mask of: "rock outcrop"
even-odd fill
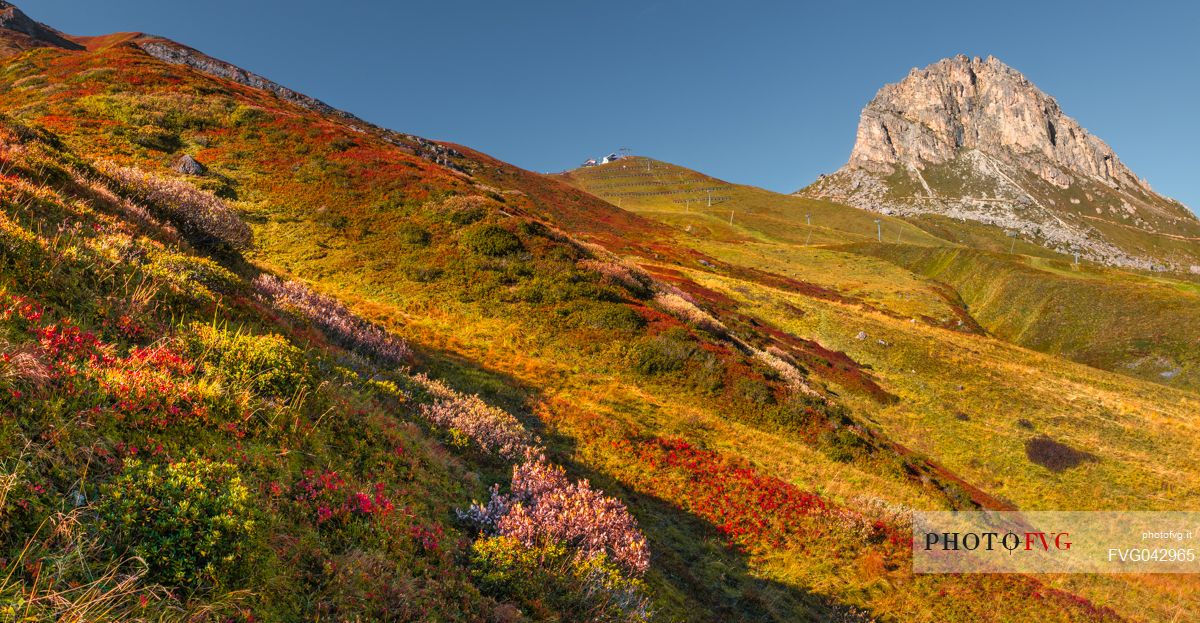
[[[1112,186],[1131,185],[1150,189],[1121,162],[1110,147],[1063,113],[1055,99],[1045,94],[1018,72],[991,56],[984,60],[959,55],[919,70],[914,68],[903,81],[883,87],[861,115],[856,144],[849,161],[851,167],[891,171],[887,168],[897,165],[923,167],[927,164],[941,164],[954,159],[964,150],[975,149],[1031,171],[1044,180],[1063,188],[1070,186],[1076,176],[1086,176]]]
[[[173,170],[186,175],[197,176],[205,175],[207,171],[206,167],[189,154],[184,154],[175,160],[172,166]]]
[[[862,112],[855,145],[847,164],[833,175],[823,176],[798,194],[840,201],[874,211],[913,216],[932,214],[996,226],[1007,233],[1061,253],[1074,254],[1105,264],[1145,269],[1185,270],[1200,257],[1200,220],[1179,203],[1158,195],[1119,159],[1112,148],[1062,111],[1057,102],[1018,72],[993,57],[982,59],[959,55],[910,72],[902,81],[884,86]]]
[[[285,87],[264,77],[227,62],[212,57],[189,47],[167,39],[143,34],[132,42],[148,54],[167,63],[186,66],[201,72],[271,93],[283,100],[314,111],[344,119],[357,131],[371,130],[383,133],[385,140],[416,155],[451,169],[467,172],[458,160],[463,156],[460,152],[437,142],[412,135],[395,132],[371,124],[354,115],[329,105],[320,100]]]
[[[71,40],[61,33],[28,17],[19,9],[10,3],[0,0],[0,57],[17,53],[30,49],[42,47],[54,47],[73,50],[83,50],[83,46]]]

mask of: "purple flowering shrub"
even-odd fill
[[[394,366],[407,366],[412,360],[412,351],[405,341],[391,334],[381,327],[358,316],[334,298],[318,294],[297,281],[286,281],[265,273],[258,276],[253,282],[254,289],[276,308],[296,313],[305,318],[319,328],[335,342],[346,348]]]
[[[456,391],[443,383],[421,374],[414,377],[415,381],[433,396],[433,403],[421,405],[421,414],[432,423],[457,435],[461,435],[485,452],[495,454],[507,460],[518,460],[532,450],[537,450],[538,440],[528,432],[514,416],[499,408],[489,405],[476,395],[466,395]]]
[[[102,170],[139,201],[149,204],[154,214],[168,221],[189,237],[208,243],[224,244],[236,250],[246,250],[252,247],[252,232],[232,208],[221,199],[182,180],[157,176],[138,169],[109,165]]]
[[[527,548],[536,548],[556,544],[565,544],[575,551],[577,559],[586,560],[601,557],[609,559],[624,571],[636,575],[642,575],[649,567],[649,547],[636,522],[623,503],[590,486],[586,480],[575,482],[569,480],[563,468],[547,462],[544,456],[539,455],[514,466],[511,493],[501,494],[498,487],[494,487],[491,498],[486,505],[476,503],[461,515],[495,536],[511,537]]]

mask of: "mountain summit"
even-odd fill
[[[911,215],[934,214],[995,225],[1060,252],[1080,254],[1103,263],[1140,268],[1188,270],[1195,264],[1200,223],[1183,205],[1158,195],[1120,160],[1110,147],[1063,112],[1054,98],[1039,90],[1025,76],[993,57],[982,59],[959,55],[910,72],[902,81],[884,86],[862,112],[855,145],[847,164],[835,174],[823,177],[800,193],[838,200],[878,211]]]
[[[954,159],[962,149],[977,149],[994,156],[1001,156],[1060,187],[1069,187],[1076,176],[1084,176],[1112,186],[1148,186],[1119,161],[1111,148],[1063,113],[1056,101],[1028,81],[1022,74],[991,56],[984,60],[959,55],[936,63],[922,70],[913,69],[903,81],[883,87],[862,113],[856,142],[849,164],[866,169],[898,165],[922,167],[923,163],[940,164]]]

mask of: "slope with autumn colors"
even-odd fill
[[[0,612],[61,620],[696,620],[1142,620],[1196,612],[1194,585],[1141,578],[917,577],[910,572],[905,513],[912,508],[1097,506],[1180,509],[1196,499],[1196,451],[1189,443],[1196,395],[1072,363],[982,335],[952,297],[932,296],[911,272],[898,298],[877,287],[791,275],[778,264],[741,262],[734,248],[699,248],[671,226],[465,148],[378,128],[303,95],[162,38],[131,34],[66,40],[86,47],[19,43],[0,63],[3,146],[4,423],[6,434],[3,545],[9,574],[0,588]],[[1033,434],[1091,448],[1098,459],[1056,473],[1023,452]],[[827,261],[895,266],[886,260],[831,253]],[[213,527],[197,549],[189,526],[199,518]],[[198,176],[173,171],[185,154],[204,167]],[[171,515],[182,498],[198,515]],[[155,373],[148,391],[130,390]]]
[[[764,269],[827,287],[923,322],[982,332],[1023,346],[1111,371],[1193,391],[1200,386],[1200,325],[1190,320],[1200,314],[1200,293],[1193,280],[1073,263],[1033,242],[1008,237],[988,226],[931,215],[888,216],[819,199],[777,193],[723,181],[677,165],[636,156],[597,167],[586,167],[556,175],[562,180],[674,229],[683,245],[749,269]]]

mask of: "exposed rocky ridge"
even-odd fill
[[[862,112],[855,146],[847,164],[835,174],[822,177],[799,194],[836,200],[867,209],[901,215],[936,214],[993,225],[1062,253],[1075,253],[1099,263],[1149,270],[1166,269],[1185,271],[1200,262],[1200,223],[1182,204],[1156,194],[1118,158],[1110,147],[1063,113],[1056,101],[1014,70],[993,57],[982,59],[957,56],[911,72],[902,81],[884,86]],[[1172,236],[1169,249],[1159,249],[1154,240]]]
[[[214,58],[187,46],[165,39],[145,37],[135,41],[135,44],[152,56],[172,64],[185,65],[206,73],[255,88],[272,92],[282,99],[318,112],[349,118],[354,117],[317,99],[292,90],[277,83],[229,63]]]
[[[247,86],[270,92],[290,103],[328,115],[343,118],[357,130],[376,132],[389,142],[414,154],[447,167],[464,172],[468,169],[461,160],[462,154],[452,148],[431,140],[382,128],[327,104],[320,100],[288,88],[266,78],[168,39],[139,33],[128,33],[119,41],[132,43],[148,54],[165,62],[184,66]],[[88,37],[72,37],[31,19],[11,3],[0,0],[0,58],[40,47],[52,47],[77,51],[87,49],[79,41],[88,42]]]
[[[227,62],[212,57],[189,47],[167,39],[145,36],[134,39],[134,44],[150,55],[168,63],[187,66],[202,72],[247,86],[273,93],[281,99],[317,112],[345,119],[360,132],[370,130],[378,133],[391,143],[424,158],[446,167],[465,172],[466,168],[459,160],[462,154],[437,142],[412,135],[397,132],[374,125],[352,114],[329,105],[320,100],[288,88],[264,77]]]
[[[0,0],[0,57],[18,53],[25,50],[41,47],[56,47],[65,49],[82,50],[83,46],[67,38],[63,33],[31,19],[11,3]]]

